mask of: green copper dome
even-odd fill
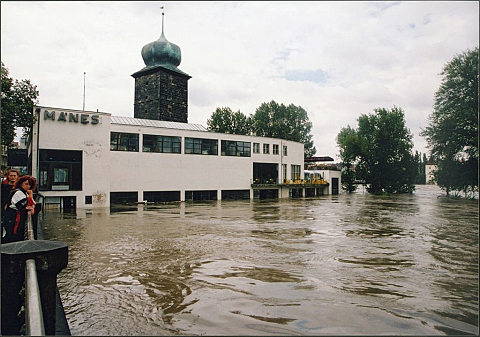
[[[181,52],[179,47],[175,44],[171,43],[166,39],[162,27],[162,32],[159,39],[144,46],[141,51],[142,57],[147,67],[161,65],[159,66],[164,66],[176,68],[181,62]]]

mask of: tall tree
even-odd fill
[[[354,169],[353,164],[349,163],[342,162],[340,165],[341,171],[341,179],[342,189],[350,193],[354,192],[357,188],[357,185],[355,184],[356,176],[355,167]]]
[[[350,193],[355,191],[357,187],[354,183],[356,179],[356,172],[353,165],[360,150],[360,144],[358,140],[358,136],[356,131],[348,125],[346,128],[342,128],[340,132],[337,136],[337,143],[340,147],[340,157],[342,158],[341,173],[342,189],[343,189]]]
[[[411,193],[414,189],[414,182],[417,174],[414,158],[411,152],[413,146],[412,135],[406,127],[403,109],[394,107],[390,111],[383,108],[375,109],[373,114],[362,114],[357,120],[359,125],[357,130],[350,127],[342,128],[337,138],[337,143],[340,148],[340,155],[344,163],[356,163],[355,171],[357,178],[364,180],[367,185],[367,190],[371,193],[379,194],[384,193]]]
[[[304,156],[309,157],[314,156],[316,152],[313,142],[311,132],[312,124],[309,120],[307,112],[300,106],[279,104],[273,100],[268,103],[262,103],[256,110],[255,114],[251,116],[253,133],[258,136],[262,136],[282,139],[300,142],[304,144]]]
[[[211,118],[207,120],[207,124],[208,130],[215,132],[224,133],[247,135],[249,135],[251,131],[251,119],[239,111],[234,112],[228,107],[217,108],[215,112],[212,114]]]
[[[421,136],[425,137],[432,156],[439,163],[435,176],[438,184],[448,192],[452,190],[459,190],[478,189],[478,124],[479,74],[478,67],[479,59],[478,46],[472,50],[467,50],[457,55],[448,63],[444,67],[441,73],[443,77],[439,88],[435,94],[433,111],[428,120],[428,126],[421,132]]]
[[[36,86],[31,83],[28,79],[20,80],[13,80],[9,75],[9,71],[2,61],[1,66],[1,118],[2,144],[8,146],[12,144],[16,132],[16,128],[23,128],[23,133],[28,133],[33,125],[35,118],[33,111],[33,106],[38,104],[38,97],[39,93]]]

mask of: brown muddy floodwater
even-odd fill
[[[478,334],[478,247],[478,201],[448,198],[435,186],[418,186],[414,195],[374,196],[360,191],[351,195],[325,196],[311,199],[227,201],[157,205],[143,205],[127,208],[62,213],[50,209],[43,216],[45,238],[66,242],[69,247],[69,266],[59,274],[58,284],[72,335],[317,335],[402,334],[413,335]]]

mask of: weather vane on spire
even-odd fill
[[[162,10],[162,33],[164,30],[164,6],[160,6],[162,7],[158,7]]]

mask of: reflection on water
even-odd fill
[[[73,335],[217,335],[420,334],[478,334],[478,205],[476,201],[445,198],[436,186],[418,186],[415,194],[386,197],[358,193],[309,199],[261,201],[217,201],[201,203],[177,203],[161,205],[142,205],[62,214],[51,211],[44,215],[46,238],[67,242],[69,246],[69,265],[59,276],[58,282],[71,330]]]

